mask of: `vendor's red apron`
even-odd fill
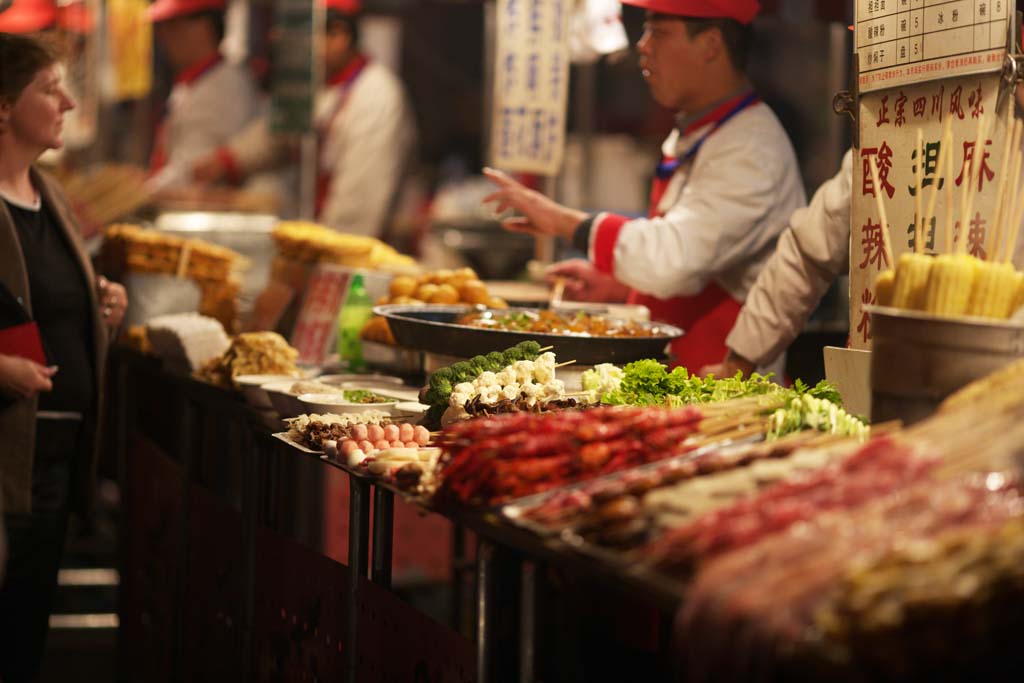
[[[727,352],[725,341],[735,322],[742,307],[742,302],[736,300],[716,283],[712,281],[697,295],[662,299],[632,290],[627,300],[630,304],[642,304],[650,309],[652,320],[668,323],[683,328],[685,335],[671,343],[672,365],[680,365],[695,373],[704,366],[721,362]],[[659,172],[653,181],[650,199],[649,217],[659,217],[658,206],[676,170],[685,161],[692,160],[705,140],[717,131],[722,124],[744,109],[761,101],[755,94],[749,93],[725,103],[690,126],[683,133],[711,124],[712,128],[678,159],[666,158],[659,166]]]
[[[334,166],[325,162],[324,151],[329,133],[335,121],[347,102],[352,86],[365,67],[368,61],[363,55],[358,55],[337,74],[328,81],[328,85],[332,85],[338,87],[338,97],[333,109],[323,120],[317,129],[317,143],[318,147],[315,207],[315,215],[319,221],[321,216],[334,175]]]
[[[150,157],[150,173],[154,174],[162,169],[167,164],[169,157],[169,142],[167,138],[167,129],[168,103],[165,102],[158,117],[158,121],[155,127],[153,145]],[[224,58],[221,54],[217,54],[202,62],[179,73],[175,79],[175,85],[182,84],[189,85],[193,84],[222,62]]]

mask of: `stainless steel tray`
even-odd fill
[[[385,317],[398,344],[406,348],[459,357],[467,357],[505,349],[527,340],[536,340],[542,347],[551,346],[559,359],[571,359],[582,365],[592,365],[608,362],[620,364],[647,358],[664,358],[667,343],[683,335],[683,331],[670,325],[659,323],[655,326],[666,333],[650,337],[608,337],[534,333],[487,329],[455,324],[455,319],[475,309],[467,306],[451,305],[387,305],[374,307],[374,313]],[[494,311],[497,313],[520,312],[534,312],[538,309],[514,308]],[[641,323],[649,327],[655,327],[650,323]]]

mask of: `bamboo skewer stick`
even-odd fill
[[[1018,187],[1017,205],[1013,217],[1013,221],[1010,226],[1010,231],[1003,257],[1004,262],[1011,263],[1014,253],[1020,229],[1021,220],[1024,219],[1024,196],[1022,196],[1022,190]]]
[[[877,163],[873,155],[869,157],[869,163],[877,209],[880,217],[881,228],[883,236],[883,254],[890,268],[896,268],[891,249],[891,238],[889,230],[887,216],[883,200],[881,195],[882,190],[879,184],[879,177]]]
[[[1010,166],[1009,161],[1013,150],[1012,139],[1016,134],[1017,126],[1012,115],[1014,107],[1007,107],[1007,119],[1004,149],[1000,165],[999,178],[995,202],[995,212],[992,221],[992,229],[986,237],[994,235],[994,241],[986,238],[985,247],[986,254],[993,253],[993,249],[998,247],[998,238],[1003,211],[1003,200],[1006,187],[1006,176]]]
[[[947,144],[947,139],[951,134],[951,118],[947,117],[942,131],[936,168],[936,176],[933,182],[925,219],[924,227],[925,235],[929,227],[931,221],[935,216],[935,208],[939,190],[939,186],[945,172],[945,162],[946,156],[951,154],[951,144]],[[947,186],[952,182],[952,178],[947,177],[944,182]],[[923,252],[924,247],[922,243],[921,248],[921,252]],[[948,212],[950,207],[946,207]]]
[[[916,131],[916,151],[918,162],[915,166],[915,225],[914,229],[915,245],[914,252],[918,254],[922,252],[921,244],[922,240],[924,218],[923,213],[922,181],[923,177],[923,167],[925,163],[925,155],[923,147],[923,135],[922,130],[919,126]]]
[[[945,253],[951,253],[953,246],[953,227],[954,205],[953,182],[953,137],[950,131],[948,138],[944,138],[943,144],[949,146],[949,152],[946,156],[946,177],[947,181],[945,185],[946,190],[945,225]]]
[[[1006,190],[1002,198],[1002,205],[999,210],[994,228],[990,261],[994,262],[998,261],[1004,235],[1009,235],[1019,196],[1014,191],[1018,186],[1021,170],[1021,152],[1019,145],[1024,128],[1024,124],[1019,120],[1015,120],[1013,128],[1013,132],[1010,136],[1009,165],[1006,171],[1006,175],[1013,180],[1003,177],[1007,182]]]
[[[977,191],[975,185],[980,176],[988,130],[986,123],[986,118],[984,114],[979,117],[977,129],[976,140],[971,162],[969,175],[970,185],[967,189],[966,202],[962,209],[962,216],[960,234],[960,238],[957,245],[957,253],[965,253],[968,233],[975,198]]]
[[[576,363],[576,360],[570,360],[555,365],[556,370],[558,368],[564,367]]]

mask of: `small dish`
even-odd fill
[[[246,401],[254,408],[261,410],[274,408],[269,395],[261,386],[273,382],[286,380],[297,381],[299,378],[284,374],[265,374],[263,375],[241,375],[234,378],[234,382],[238,386]]]
[[[277,380],[260,386],[268,395],[273,408],[278,414],[280,418],[285,419],[298,416],[306,412],[306,406],[298,399],[298,395],[292,392],[291,388],[298,380],[294,378],[284,380]]]
[[[358,382],[346,382],[338,385],[340,389],[349,391],[354,390],[363,390],[401,401],[418,401],[419,397],[419,390],[415,388],[392,384],[367,381],[362,381]]]
[[[403,401],[398,403],[394,406],[393,415],[400,417],[415,418],[419,418],[428,411],[430,407],[417,401]]]
[[[384,384],[401,386],[405,383],[401,378],[388,375],[372,373],[366,374],[349,373],[345,374],[334,374],[324,375],[318,378],[318,381],[325,383],[338,385],[350,383],[375,384]]]
[[[306,412],[323,414],[327,413],[342,414],[346,413],[350,414],[378,410],[391,415],[399,400],[380,403],[355,403],[347,401],[343,393],[340,391],[336,394],[302,394],[298,398],[306,407]]]

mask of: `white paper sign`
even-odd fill
[[[498,0],[491,147],[491,164],[506,170],[555,175],[561,166],[564,150],[569,71],[569,20],[573,4],[568,0]]]
[[[855,49],[860,57],[859,87],[862,92],[963,75],[997,71],[1002,68],[1008,36],[1008,20],[1012,16],[1013,4],[1010,0],[857,0],[855,19]]]
[[[916,166],[923,160],[921,201],[922,213],[933,217],[924,228],[923,253],[947,253],[947,217],[956,240],[965,239],[965,252],[987,260],[993,244],[993,225],[997,190],[1003,170],[1007,135],[1006,110],[995,116],[1000,76],[996,74],[935,81],[865,95],[860,102],[860,148],[854,150],[851,202],[850,296],[850,339],[852,348],[870,348],[871,320],[863,306],[874,303],[874,279],[883,271],[892,268],[882,253],[881,224],[874,193],[880,192],[886,209],[894,259],[915,248],[914,228],[917,208]],[[975,194],[965,228],[961,226],[963,190],[969,164],[978,151],[980,164],[974,183]],[[938,167],[939,144],[946,119],[951,122],[953,163],[951,175]],[[874,187],[869,168],[869,157],[874,157],[879,169],[879,187]],[[982,115],[988,129],[983,145],[978,145],[978,123]],[[938,188],[934,213],[928,215],[928,206],[934,188]],[[946,187],[952,187],[953,211],[946,204]],[[922,130],[922,150],[916,150],[917,130]],[[1012,182],[1012,170],[1006,170],[1008,188]],[[1012,109],[1013,103],[1009,97],[1004,107]]]

